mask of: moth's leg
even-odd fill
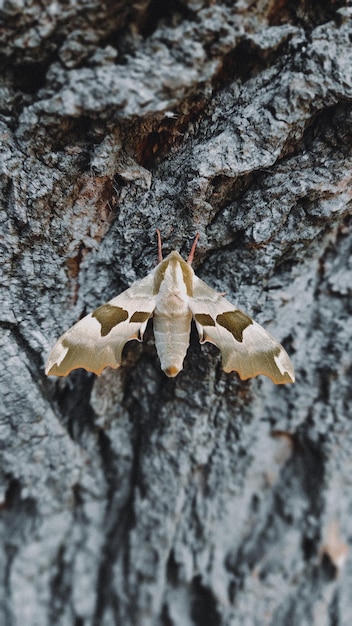
[[[187,263],[191,265],[193,261],[194,256],[197,244],[198,241],[200,236],[199,233],[196,233],[196,235],[190,252],[187,261]]]
[[[160,263],[163,259],[162,250],[162,246],[160,230],[158,229],[156,229],[158,241],[158,263]]]

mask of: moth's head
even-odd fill
[[[176,250],[174,250],[166,257],[165,258],[161,263],[171,262],[172,261],[176,261],[185,263],[184,259],[181,256]]]

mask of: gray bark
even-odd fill
[[[1,295],[0,304],[2,367],[0,374],[1,403],[0,622],[6,626],[261,626],[348,625],[352,623],[350,542],[352,536],[351,429],[351,364],[352,12],[345,1],[285,3],[269,0],[214,3],[200,0],[125,2],[9,2],[1,8]],[[278,387],[262,377],[242,383],[235,373],[224,374],[217,349],[192,337],[183,372],[168,380],[160,370],[150,329],[143,344],[128,342],[120,370],[107,370],[98,378],[79,369],[63,380],[44,377],[44,360],[58,336],[88,311],[111,298],[152,269],[156,262],[156,226],[162,231],[165,254],[175,248],[187,256],[196,230],[201,236],[194,264],[196,274],[251,315],[283,343],[295,364],[297,383]]]

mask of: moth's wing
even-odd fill
[[[208,341],[213,343],[221,350],[223,369],[227,372],[235,370],[243,380],[262,374],[268,376],[274,383],[279,384],[294,382],[294,371],[293,366],[284,348],[262,327],[216,292],[200,279],[194,276],[194,293],[189,303],[197,328],[201,343]]]
[[[121,362],[123,348],[126,342],[132,339],[142,339],[148,320],[153,313],[155,306],[155,297],[153,293],[153,272],[144,278],[136,282],[128,289],[105,304],[101,306],[78,322],[61,336],[50,353],[46,366],[46,375],[66,376],[73,369],[82,368],[100,375],[106,366],[118,368]]]

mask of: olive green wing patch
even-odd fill
[[[240,310],[232,310],[219,314],[216,319],[217,324],[223,327],[231,333],[236,341],[241,342],[243,341],[243,333],[246,328],[254,322],[244,313]]]
[[[46,375],[66,376],[73,369],[82,368],[100,375],[106,366],[117,368],[121,363],[122,353],[125,343],[133,339],[141,340],[149,318],[152,316],[155,306],[155,296],[153,296],[153,275],[149,273],[147,277],[135,283],[128,289],[107,303],[101,306],[78,322],[61,336],[50,353],[46,366]]]
[[[100,323],[101,327],[100,333],[102,337],[106,336],[110,333],[112,329],[122,322],[129,318],[128,311],[119,306],[113,306],[108,303],[100,306],[90,315]]]
[[[203,313],[196,313],[194,316],[194,320],[200,324],[202,326],[215,326],[215,321],[209,314]]]
[[[236,307],[195,276],[193,297],[188,300],[199,335],[201,343],[208,341],[215,344],[221,352],[223,369],[227,372],[236,371],[243,380],[262,374],[268,376],[275,384],[294,383],[294,368],[285,350],[267,331]]]

